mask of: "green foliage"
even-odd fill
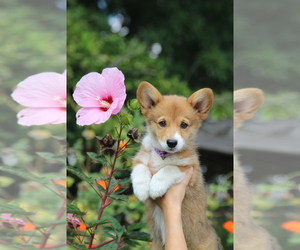
[[[295,119],[300,118],[299,110],[300,104],[300,95],[298,92],[282,91],[284,92],[272,93],[265,93],[265,101],[263,105],[258,111],[258,117],[262,120],[282,120]]]
[[[214,103],[209,113],[212,120],[221,120],[232,119],[233,115],[233,98],[232,93],[228,92],[224,92],[219,94],[214,94]]]
[[[126,91],[129,99],[134,98],[136,89],[138,85],[141,81],[148,81],[160,87],[161,91],[170,94],[179,93],[186,96],[190,93],[185,82],[180,81],[176,76],[166,78],[166,67],[163,60],[159,58],[155,59],[149,57],[147,51],[147,46],[135,38],[128,40],[116,34],[111,33],[108,28],[105,15],[91,14],[80,6],[71,8],[68,16],[68,52],[68,83],[69,88],[73,88],[83,75],[93,71],[101,73],[102,69],[109,67],[118,67],[124,73],[125,77]],[[99,20],[99,27],[102,32],[97,31],[94,27],[89,24],[89,20],[95,15]],[[79,23],[77,20],[81,20]]]
[[[37,152],[38,155],[47,160],[51,162],[54,162],[64,164],[66,163],[65,156],[63,155],[58,155],[53,153],[47,152]]]
[[[16,84],[30,75],[48,71],[61,72],[65,69],[66,60],[65,57],[65,11],[57,9],[53,2],[41,2],[37,0],[33,0],[25,4],[20,0],[6,0],[1,2],[1,16],[3,17],[0,22],[1,40],[2,48],[0,54],[0,70],[1,82],[10,87],[15,86]]]
[[[81,211],[76,205],[72,204],[68,203],[70,204],[67,204],[67,213],[70,213],[74,215],[85,215],[86,213]]]
[[[267,229],[268,232],[275,237],[282,249],[299,249],[300,242],[297,227],[292,228],[285,230],[279,226],[284,222],[291,221],[295,221],[299,222],[298,210],[300,202],[300,198],[295,191],[299,189],[299,180],[300,172],[299,171],[284,175],[268,176],[267,179],[253,185],[253,196],[252,200],[253,206],[252,216],[255,223]]]
[[[75,224],[72,228],[68,228],[68,237],[69,245],[78,246],[76,239],[80,241],[80,246],[96,245],[102,249],[110,249],[112,246],[115,249],[125,249],[124,246],[136,246],[141,244],[137,241],[150,241],[150,237],[148,233],[139,230],[145,226],[138,221],[126,227],[121,224],[119,219],[116,215],[117,210],[111,210],[112,208],[122,206],[123,208],[121,214],[124,214],[128,208],[130,198],[125,194],[128,190],[128,185],[130,182],[127,169],[127,161],[132,157],[132,153],[128,154],[129,147],[131,142],[129,138],[125,140],[127,132],[125,129],[132,123],[128,118],[132,118],[135,114],[131,114],[122,112],[116,116],[116,120],[111,120],[111,124],[115,123],[119,124],[119,128],[115,130],[117,143],[113,145],[109,144],[109,151],[103,150],[106,146],[104,140],[96,136],[102,143],[101,154],[94,152],[88,152],[85,161],[92,165],[89,167],[84,164],[81,167],[77,166],[68,166],[68,172],[72,174],[73,178],[77,177],[82,183],[79,188],[86,191],[79,192],[75,203],[68,204],[67,211],[80,219],[81,223],[84,223],[87,227],[85,232],[78,231]],[[99,164],[100,168],[105,173],[95,174],[91,173],[93,164]],[[98,238],[94,238],[96,234],[101,236],[100,242]],[[122,139],[125,144],[121,146],[119,143]]]
[[[87,9],[89,13],[95,14],[100,11],[110,18],[121,17],[123,28],[128,28],[129,32],[125,37],[128,41],[136,37],[148,47],[148,53],[151,54],[153,44],[158,43],[162,46],[162,51],[157,56],[155,60],[163,58],[166,67],[165,68],[168,76],[178,76],[181,82],[188,82],[189,87],[194,90],[204,87],[210,87],[216,92],[227,91],[232,89],[233,71],[233,1],[228,0],[224,1],[218,1],[196,2],[191,0],[183,1],[179,0],[167,1],[125,1],[107,0],[105,6],[97,5],[97,1],[72,0],[70,5],[71,9],[78,5],[83,6]],[[99,26],[94,21],[92,24],[96,30]],[[95,9],[99,6],[101,7],[96,12]],[[158,65],[157,69],[162,69]]]
[[[0,213],[9,213],[17,215],[29,215],[33,214],[32,212],[28,212],[21,208],[13,205],[7,204],[0,204]]]
[[[299,66],[300,62],[299,49],[299,36],[296,35],[300,23],[298,10],[299,6],[299,2],[295,1],[283,2],[279,1],[273,2],[271,7],[269,1],[240,1],[235,4],[235,42],[236,46],[234,62],[235,62],[235,88],[248,87],[258,87],[273,93],[275,92],[292,90],[299,91]]]

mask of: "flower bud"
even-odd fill
[[[140,136],[140,134],[137,128],[132,128],[128,131],[127,135],[130,139],[138,143],[141,142],[138,140]]]
[[[127,103],[127,105],[128,109],[132,111],[136,111],[140,109],[140,105],[137,99],[133,99],[131,100]]]
[[[116,141],[116,139],[114,139],[111,135],[107,134],[103,137],[104,138],[98,139],[98,143],[99,142],[101,148],[101,152],[105,153],[103,154],[107,154],[111,155],[113,154],[115,150],[114,151],[113,147]]]
[[[119,118],[120,116],[120,122],[125,125],[130,125],[132,121],[133,117],[131,114],[125,113],[120,113]]]

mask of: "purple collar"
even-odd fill
[[[154,148],[154,149],[158,155],[160,155],[163,160],[167,157],[172,155],[175,153],[170,153],[163,151],[160,150],[156,148]]]

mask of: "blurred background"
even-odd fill
[[[77,83],[83,75],[93,71],[101,73],[104,68],[111,67],[117,67],[124,73],[127,96],[127,100],[133,99],[138,85],[141,81],[148,81],[158,88],[162,94],[174,94],[188,96],[200,88],[209,87],[215,92],[215,102],[210,112],[209,118],[204,122],[197,138],[201,163],[207,184],[208,196],[208,217],[221,239],[225,249],[232,249],[232,234],[221,227],[223,223],[232,219],[232,193],[231,189],[232,175],[232,156],[233,152],[232,117],[233,63],[233,1],[181,1],[177,0],[171,1],[158,0],[154,1],[69,0],[67,16],[67,53],[68,91],[69,95],[68,104],[68,153],[69,165],[79,167],[87,172],[94,172],[99,173],[100,166],[90,161],[85,152],[94,152],[99,153],[99,146],[95,136],[103,137],[106,133],[115,134],[114,123],[110,120],[104,124],[80,127],[76,125],[75,113],[79,108],[73,100],[71,96]],[[113,214],[124,224],[143,221],[144,205],[133,197],[130,187],[126,193],[131,196],[129,204],[119,202],[107,212]],[[97,210],[98,205],[86,186],[69,173],[69,199],[77,202],[82,210]],[[138,128],[141,132],[145,132],[144,118],[136,112],[133,118],[133,126]],[[131,149],[126,153],[133,156],[136,150]]]
[[[299,227],[300,223],[299,205],[300,201],[299,187],[300,181],[299,177],[300,147],[300,117],[299,113],[300,101],[299,67],[300,63],[299,32],[300,16],[297,10],[300,6],[298,1],[235,1],[234,10],[234,89],[254,87],[262,89],[265,96],[265,102],[253,118],[245,123],[243,127],[238,130],[234,137],[234,144],[241,162],[248,177],[253,194],[253,207],[252,216],[257,225],[264,227],[278,242],[282,249],[299,249],[300,243]]]
[[[15,213],[14,217],[28,222],[22,211],[33,212],[30,216],[31,220],[38,225],[53,223],[62,202],[61,198],[53,195],[42,183],[42,179],[53,190],[54,186],[51,180],[65,179],[65,171],[64,164],[46,160],[39,156],[36,152],[47,152],[53,154],[61,154],[61,145],[54,136],[66,138],[65,124],[26,127],[19,125],[16,115],[24,107],[13,101],[10,95],[19,83],[29,76],[43,72],[52,72],[63,73],[66,66],[66,2],[62,0],[41,1],[37,0],[3,0],[0,4],[0,39],[1,43],[0,60],[0,178],[0,210],[1,224],[0,229],[1,249],[6,249],[2,242],[12,243],[7,249],[12,249],[16,246],[29,250],[29,246],[25,246],[21,244],[33,244],[37,245],[41,243],[41,235],[33,229],[31,231],[13,232],[14,230],[3,227],[2,213]],[[64,242],[64,225],[59,225],[52,232],[52,239],[58,243]],[[16,207],[16,210],[10,209],[6,206]],[[20,233],[24,236],[24,240],[20,239]],[[54,242],[47,241],[47,244],[54,244]],[[18,214],[17,207],[21,208]],[[32,237],[35,233],[38,237]]]

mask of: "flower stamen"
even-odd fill
[[[60,96],[56,95],[57,96],[54,96],[53,100],[60,102],[61,106],[65,108],[66,108],[67,105],[66,100],[62,100]]]
[[[100,103],[101,107],[105,109],[109,109],[111,105],[110,103],[104,100],[101,100]]]

